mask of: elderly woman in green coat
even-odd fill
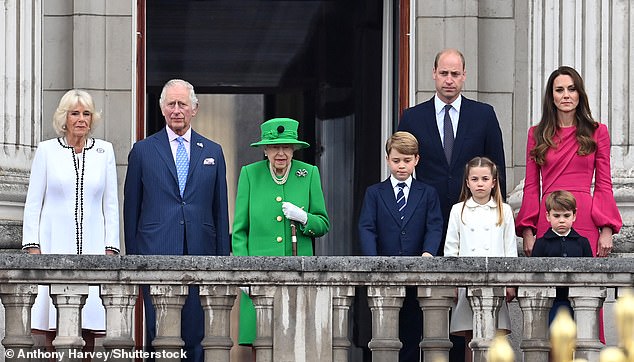
[[[250,146],[263,148],[266,159],[242,167],[238,183],[232,237],[232,248],[234,256],[293,256],[292,227],[296,229],[296,256],[313,256],[313,238],[326,234],[330,227],[321,186],[320,175],[317,167],[297,160],[293,160],[293,152],[298,149],[309,147],[308,143],[298,140],[298,122],[288,118],[275,118],[261,124],[261,140]],[[256,334],[255,310],[249,297],[243,293],[241,300],[239,338],[239,343],[245,345],[253,344]]]

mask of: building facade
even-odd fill
[[[633,52],[632,6],[628,0],[502,1],[493,0],[423,1],[386,0],[373,2],[369,10],[346,8],[333,1],[314,1],[299,9],[291,2],[244,2],[241,11],[257,5],[279,8],[266,16],[280,24],[280,11],[308,11],[318,20],[294,32],[298,49],[312,42],[323,45],[308,55],[319,60],[317,87],[308,91],[297,74],[284,69],[285,79],[232,80],[239,91],[228,91],[226,84],[214,85],[213,72],[194,60],[188,67],[164,69],[158,41],[169,36],[158,30],[180,31],[166,23],[160,10],[170,2],[118,0],[3,0],[0,10],[0,67],[2,74],[0,81],[0,144],[0,249],[11,250],[20,248],[22,208],[27,188],[30,165],[38,142],[55,136],[50,120],[61,95],[70,88],[84,88],[92,94],[105,119],[94,135],[114,143],[119,183],[122,189],[128,152],[135,140],[163,125],[156,109],[156,92],[167,79],[178,76],[179,68],[197,88],[207,118],[199,117],[193,125],[228,148],[230,200],[239,166],[262,157],[246,145],[259,136],[258,126],[267,116],[283,113],[304,116],[303,137],[315,143],[315,151],[303,157],[323,168],[325,192],[334,195],[328,202],[333,221],[356,213],[365,187],[387,175],[383,159],[383,143],[397,122],[399,108],[426,100],[435,93],[431,73],[435,52],[448,46],[463,50],[466,60],[467,77],[465,95],[494,105],[504,134],[510,204],[519,207],[524,172],[526,133],[539,117],[543,88],[548,74],[559,65],[573,65],[584,77],[594,117],[609,126],[612,143],[612,167],[615,194],[626,225],[617,239],[616,251],[630,252],[629,238],[634,222],[632,212],[632,167],[630,118],[632,114],[630,89],[634,76],[630,70]],[[314,31],[317,22],[331,28],[328,19],[340,17],[347,11],[355,11],[356,16],[342,19],[355,25],[366,24],[362,33],[351,33],[357,50],[373,53],[374,62],[329,62],[346,46],[334,43],[327,31]],[[323,254],[354,254],[354,246],[340,247],[326,237],[318,251]],[[353,240],[356,218],[345,223],[333,222],[333,234]],[[357,78],[347,81],[344,75],[333,76],[330,68],[356,67]],[[233,18],[225,5],[225,18],[209,14],[210,23]],[[181,50],[185,62],[197,54],[185,46]],[[343,111],[333,103],[356,104],[353,111]],[[351,88],[357,94],[373,89],[373,95],[348,97]],[[279,74],[264,67],[257,74],[273,76]],[[403,90],[407,95],[405,105],[394,95]],[[373,81],[358,81],[368,74],[375,74]],[[302,87],[301,98],[288,90]],[[199,13],[191,9],[185,23]],[[352,196],[341,201],[338,191]],[[408,31],[404,36],[398,30],[403,24]],[[222,74],[240,74],[239,70],[228,70]],[[234,126],[219,127],[228,122]]]

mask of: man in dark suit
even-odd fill
[[[412,133],[418,138],[421,159],[416,169],[416,178],[435,188],[439,195],[444,223],[443,228],[443,237],[437,255],[443,255],[444,244],[451,207],[459,201],[466,163],[474,157],[483,156],[490,158],[498,166],[502,196],[506,197],[505,160],[501,130],[493,106],[466,98],[461,94],[466,77],[465,60],[461,52],[455,49],[444,49],[435,56],[432,76],[435,82],[436,94],[429,100],[404,111],[398,129]],[[464,361],[464,338],[451,336],[454,346],[450,354],[450,361]]]
[[[446,234],[448,218],[452,206],[459,201],[460,193],[464,178],[465,164],[475,156],[486,156],[498,165],[502,195],[506,196],[505,158],[501,130],[494,110],[491,105],[475,101],[462,96],[461,93],[466,76],[464,57],[457,49],[445,49],[437,54],[434,63],[433,74],[436,90],[435,96],[429,100],[404,111],[398,127],[399,131],[408,131],[418,139],[421,158],[416,168],[416,178],[435,188],[439,195],[444,222],[444,234]],[[451,134],[447,134],[444,126],[446,105],[451,105],[449,112],[452,127]],[[454,137],[448,160],[444,146],[446,138]],[[438,255],[442,255],[445,237],[439,247]]]
[[[409,132],[395,132],[386,143],[386,159],[392,175],[384,181],[367,188],[359,220],[359,236],[362,253],[366,256],[434,256],[442,237],[442,219],[438,197],[434,188],[412,178],[414,168],[420,159],[418,152],[419,148],[416,138]],[[422,335],[422,314],[417,297],[417,287],[406,287],[406,295],[399,316],[399,336],[403,345],[399,354],[399,362],[417,362],[421,359],[419,345]]]
[[[175,79],[167,82],[163,88],[159,101],[161,110],[166,122],[166,127],[153,135],[136,143],[130,152],[124,190],[124,223],[125,245],[128,254],[145,255],[229,255],[230,250],[225,159],[220,145],[206,138],[192,130],[190,124],[198,109],[198,101],[192,85],[184,80]],[[188,360],[203,361],[203,353],[201,342],[204,336],[204,316],[198,294],[198,287],[189,287],[189,294],[183,307],[181,335],[184,341]],[[144,286],[142,290],[145,303],[148,346],[155,336],[155,314],[148,287]]]

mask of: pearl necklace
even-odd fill
[[[291,165],[289,164],[282,178],[278,178],[276,175],[272,164],[269,161],[269,165],[270,173],[274,182],[279,185],[283,185],[287,181],[290,171]]]
[[[58,142],[63,148],[70,149],[75,171],[76,181],[75,206],[76,243],[77,253],[78,255],[82,254],[83,244],[83,227],[84,209],[83,205],[84,189],[84,176],[86,151],[91,149],[95,144],[95,139],[91,138],[92,142],[90,146],[87,146],[88,140],[86,140],[86,146],[83,148],[81,162],[81,173],[80,170],[79,160],[76,156],[74,146],[68,145],[65,139],[63,143],[61,137],[57,138]]]

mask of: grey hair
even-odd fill
[[[180,79],[171,79],[164,85],[160,96],[159,103],[161,110],[164,106],[166,93],[166,89],[176,85],[181,85],[186,87],[189,91],[189,97],[191,102],[194,109],[198,107],[198,99],[195,93],[194,88],[192,84],[184,80]]]

